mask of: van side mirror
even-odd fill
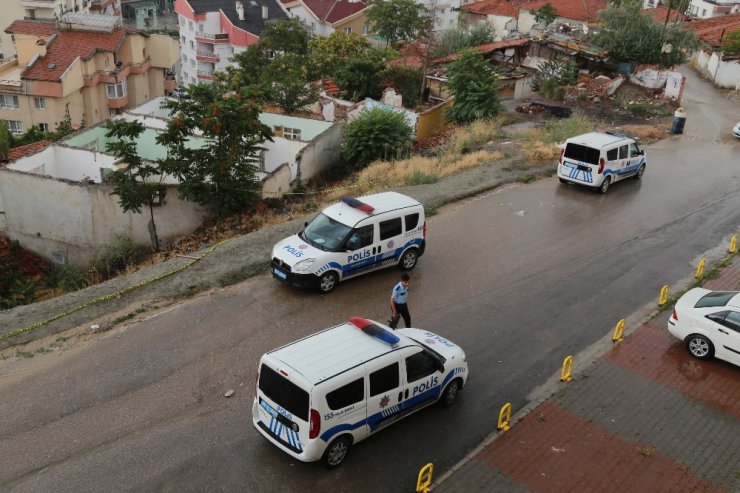
[[[435,364],[436,370],[440,372],[440,373],[444,373],[444,363],[436,359],[435,360]]]
[[[639,155],[644,155],[645,153],[645,151],[644,150],[640,150],[639,153]]]

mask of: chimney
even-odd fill
[[[235,6],[236,10],[239,20],[243,21],[245,19],[244,16],[244,8],[242,2],[237,0],[235,3]]]
[[[262,5],[262,17],[263,19],[267,19],[269,18],[268,11],[268,6],[266,5]]]

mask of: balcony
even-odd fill
[[[215,34],[203,32],[199,32],[195,34],[196,41],[203,43],[210,43],[208,44],[217,43],[229,43],[229,37],[228,33],[223,33]]]
[[[198,79],[207,80],[211,81],[214,80],[214,73],[215,72],[211,71],[198,70],[197,73],[197,77]]]
[[[103,11],[109,6],[115,3],[115,0],[90,0],[90,11],[92,12]]]
[[[220,62],[220,57],[217,53],[201,50],[197,50],[196,55],[196,60],[198,61],[205,62],[216,63]]]
[[[164,82],[164,86],[163,87],[165,91],[171,91],[177,88],[177,81],[175,77],[165,76]]]
[[[55,8],[56,4],[56,0],[21,0],[21,4],[24,8],[35,9],[33,8],[51,9]]]
[[[107,98],[108,106],[111,109],[119,109],[128,106],[128,97],[129,96],[125,95],[117,98]]]

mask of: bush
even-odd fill
[[[112,242],[104,246],[98,250],[99,257],[91,264],[91,271],[96,271],[102,275],[104,279],[109,279],[135,265],[144,257],[144,249],[135,245],[131,239],[127,236],[122,234],[116,234]],[[91,272],[88,276],[95,273]]]
[[[360,116],[347,125],[342,141],[341,152],[342,156],[350,165],[353,169],[358,170],[363,168],[373,161],[381,159],[392,160],[403,158],[410,154],[412,142],[412,130],[406,121],[402,113],[379,108],[363,111]]]
[[[502,110],[498,97],[498,77],[493,70],[490,64],[479,54],[468,51],[463,51],[459,58],[449,65],[448,70],[449,89],[455,99],[452,107],[447,110],[446,117],[457,122],[468,123],[476,120],[493,118]]]
[[[420,93],[422,78],[422,70],[403,66],[394,66],[384,70],[379,74],[379,78],[384,84],[396,87],[401,95],[404,107],[409,108],[416,108],[420,101]]]

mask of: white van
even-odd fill
[[[426,330],[407,328],[394,331],[377,322],[353,316],[349,321],[294,342],[263,355],[259,364],[252,414],[254,427],[273,444],[296,459],[307,462],[322,460],[331,468],[342,463],[352,445],[408,415],[436,402],[449,407],[454,401],[459,391],[466,383],[468,371],[464,350],[446,339]]]
[[[411,270],[425,250],[426,227],[423,206],[414,199],[396,192],[385,192],[358,198],[345,197],[338,203],[328,207],[307,224],[304,230],[279,242],[273,247],[271,270],[273,277],[281,281],[298,286],[315,286],[322,294],[332,291],[341,280],[393,265],[398,265],[404,270]]]
[[[566,140],[561,149],[557,172],[558,177],[561,183],[571,182],[596,188],[602,193],[606,193],[612,183],[630,177],[640,180],[646,168],[646,157],[644,151],[639,148],[635,141],[624,134],[613,132],[590,132]]]

